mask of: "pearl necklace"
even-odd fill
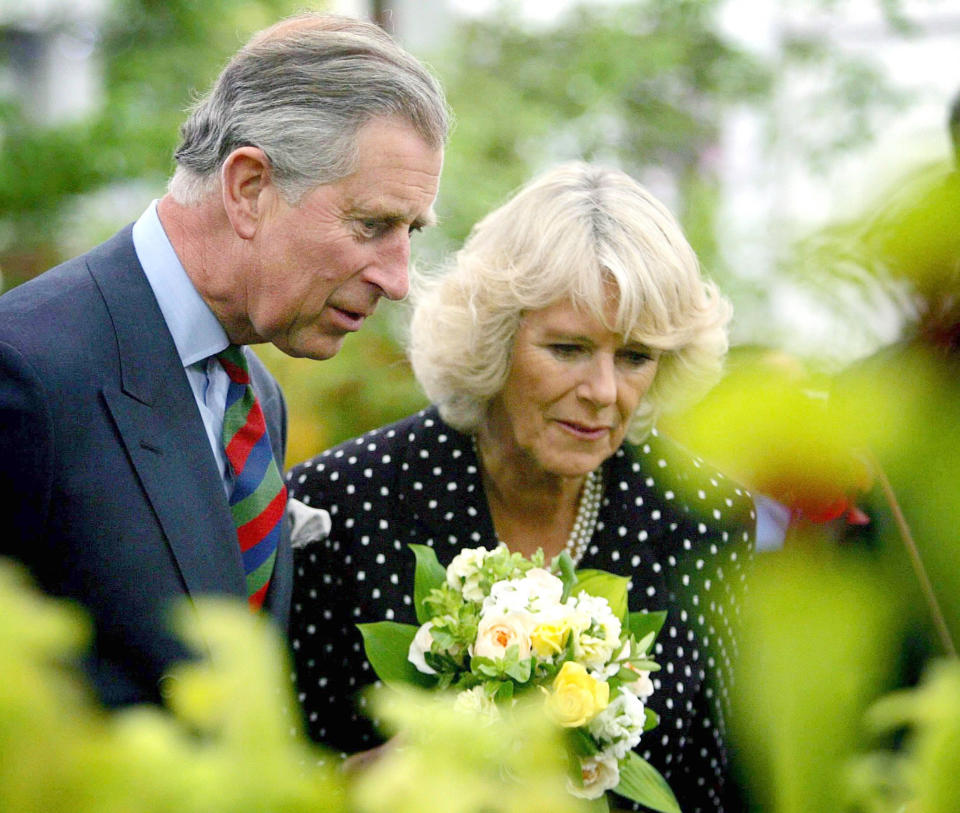
[[[576,517],[570,534],[565,544],[564,549],[569,555],[575,567],[582,559],[596,528],[603,491],[603,483],[602,470],[598,468],[589,473],[582,488]],[[475,436],[471,436],[471,440],[475,457],[480,463],[480,455]]]
[[[596,528],[603,491],[603,483],[602,472],[599,468],[589,473],[582,489],[577,515],[571,533],[564,546],[575,566],[579,565]]]

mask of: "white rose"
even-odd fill
[[[433,621],[428,621],[419,628],[412,641],[408,650],[408,660],[421,672],[427,674],[436,674],[436,671],[427,664],[423,654],[431,649],[433,642],[433,637],[431,631],[433,625]]]
[[[530,658],[531,646],[530,634],[535,626],[534,616],[524,611],[509,611],[505,612],[491,611],[483,614],[478,625],[477,637],[470,655],[495,659],[503,658],[508,648],[517,644],[519,660]]]
[[[581,758],[582,788],[568,779],[567,786],[571,794],[580,798],[591,799],[598,799],[603,793],[616,787],[619,782],[619,772],[618,761],[613,755],[602,752],[593,756]]]
[[[577,661],[592,669],[602,669],[611,658],[615,650],[620,644],[621,624],[619,619],[613,615],[608,603],[601,598],[582,593],[577,596],[574,616],[577,620],[577,628],[574,638],[574,654]]]
[[[505,611],[510,610],[528,610],[532,612],[543,612],[559,605],[562,597],[563,585],[562,581],[542,568],[533,568],[521,578],[497,582],[492,587],[489,595],[484,601],[484,609],[494,608]]]
[[[527,611],[531,600],[529,586],[521,580],[505,580],[494,583],[490,589],[490,593],[483,601],[482,609],[484,613],[501,613],[517,611]]]
[[[617,695],[588,725],[588,732],[600,743],[609,745],[608,751],[618,760],[622,758],[640,742],[645,722],[644,703],[623,686]]]
[[[560,603],[563,592],[563,583],[559,578],[543,568],[533,568],[527,572],[522,580],[529,586],[528,591],[531,597],[531,608],[535,611],[541,611]]]
[[[464,549],[455,556],[446,570],[446,575],[448,586],[460,591],[467,601],[483,601],[484,595],[479,586],[480,573],[484,560],[490,552],[482,547],[472,549]]]

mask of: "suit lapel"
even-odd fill
[[[134,251],[128,229],[109,242],[103,262],[88,263],[110,313],[116,334],[121,376],[119,386],[105,386],[102,394],[176,561],[190,595],[227,592],[245,597],[243,574],[234,529],[220,479],[198,409],[171,336]]]

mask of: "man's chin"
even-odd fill
[[[287,355],[296,358],[307,358],[320,361],[332,358],[338,353],[342,346],[345,336],[333,337],[325,336],[320,340],[307,343],[291,343],[275,341],[273,345]]]

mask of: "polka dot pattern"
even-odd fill
[[[298,465],[287,476],[291,496],[331,512],[331,536],[296,551],[291,630],[298,693],[309,734],[318,741],[351,754],[381,742],[372,727],[357,710],[354,693],[375,680],[355,624],[383,620],[416,623],[412,600],[414,557],[406,546],[412,543],[432,546],[444,567],[463,548],[497,544],[470,439],[448,427],[432,407],[391,426],[380,428]],[[733,810],[724,792],[728,763],[724,739],[724,723],[735,654],[732,626],[737,610],[733,597],[752,555],[754,518],[751,495],[702,462],[655,433],[637,448],[626,443],[604,466],[605,491],[596,530],[580,567],[602,569],[630,577],[630,609],[668,612],[655,648],[661,670],[652,675],[655,691],[649,706],[660,715],[660,726],[645,735],[637,749],[665,775],[685,812]]]

